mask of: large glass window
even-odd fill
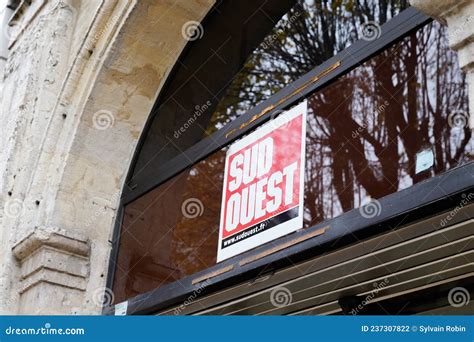
[[[449,50],[445,28],[434,22],[418,30],[308,97],[308,110],[304,208],[304,226],[309,227],[377,199],[409,187],[428,178],[474,159],[474,144],[469,128],[456,124],[455,118],[468,112],[467,85],[453,52]],[[216,257],[225,153],[223,148],[134,201],[125,206],[114,286],[115,300],[120,301],[216,265]],[[312,23],[316,32],[324,20],[328,21],[317,43],[313,31],[278,35],[269,52],[265,48],[268,35],[247,59],[242,71],[231,83],[206,120],[189,125],[204,130],[184,145],[193,143],[220,127],[340,50],[351,42],[353,29],[370,14],[377,13],[377,18],[386,20],[401,9],[401,1],[368,2],[374,6],[362,9],[354,5],[336,5],[329,1],[298,1],[276,26],[289,22],[296,9],[303,12],[290,26],[294,29]],[[417,168],[417,159],[427,154],[433,155],[434,165],[421,172]],[[167,143],[178,152],[186,154],[185,148],[173,139]],[[169,119],[179,125],[186,117],[178,116]],[[143,159],[150,156],[144,146]],[[155,150],[162,148],[157,139]],[[171,125],[164,128],[174,130],[176,126]],[[306,49],[315,54],[306,56]],[[158,155],[156,160],[167,161]],[[150,133],[156,139],[152,126]],[[326,41],[326,34],[333,37]]]
[[[380,35],[380,26],[409,5],[407,0],[366,0],[362,1],[306,0],[273,0],[269,1],[221,1],[203,22],[202,39],[192,41],[187,49],[179,59],[171,79],[152,112],[153,119],[134,168],[131,183],[140,175],[146,175],[236,118],[299,78],[360,38],[373,39]]]

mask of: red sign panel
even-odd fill
[[[307,102],[303,103],[280,115],[255,131],[230,146],[226,156],[223,196],[221,214],[218,253],[218,262],[302,228],[304,152]]]

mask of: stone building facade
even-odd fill
[[[152,107],[172,68],[187,42],[182,32],[183,25],[190,21],[200,22],[213,5],[213,0],[173,1],[133,0],[34,0],[3,2],[3,22],[0,46],[0,70],[3,74],[0,84],[0,147],[0,314],[101,314],[103,297],[108,295],[106,284],[113,228],[120,196],[136,145]],[[474,107],[474,0],[411,0],[412,5],[448,27],[451,48],[458,52],[460,64],[468,79],[471,111]],[[474,128],[474,117],[471,113],[470,124]]]

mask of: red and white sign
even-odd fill
[[[240,140],[231,145],[226,155],[223,193],[221,211],[217,261],[221,261],[300,229],[303,225],[303,197],[307,102],[305,101],[285,112]]]

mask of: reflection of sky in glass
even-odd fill
[[[361,25],[372,20],[377,25],[382,24],[400,11],[400,6],[394,6],[386,1],[369,0],[365,2],[370,10],[370,15],[363,10],[360,3],[351,1],[326,2],[307,0],[298,0],[292,10],[283,16],[263,41],[248,58],[244,67],[228,88],[225,100],[221,102],[214,114],[214,129],[220,129],[227,123],[246,112],[284,87],[348,46],[361,37]],[[382,16],[380,3],[384,3],[387,9]]]
[[[341,193],[336,190],[338,181],[335,177],[335,157],[340,153],[351,160],[347,165],[349,176],[353,178],[353,184],[343,189],[344,193],[352,192],[352,207],[358,207],[367,203],[374,196],[358,182],[351,153],[345,156],[343,151],[331,149],[329,141],[338,135],[344,137],[341,150],[359,140],[363,142],[364,157],[375,178],[382,183],[387,177],[373,143],[367,139],[362,139],[361,130],[347,131],[340,127],[336,127],[334,118],[327,120],[333,115],[345,120],[345,111],[350,110],[350,117],[371,136],[373,140],[387,148],[394,145],[396,149],[392,164],[398,173],[396,191],[404,189],[425,178],[473,158],[474,140],[464,141],[468,131],[461,128],[450,128],[448,124],[448,115],[454,111],[468,112],[467,104],[466,87],[463,74],[460,72],[455,54],[449,50],[444,29],[435,23],[424,28],[417,36],[417,56],[411,63],[418,63],[412,70],[416,73],[411,76],[406,62],[412,54],[410,39],[407,39],[397,47],[366,63],[327,88],[309,98],[313,108],[309,108],[306,193],[320,209],[319,217],[334,217],[345,211],[341,205],[340,199]],[[421,176],[414,175],[412,169],[416,158],[408,154],[408,149],[414,149],[414,154],[430,145],[434,152],[436,148],[435,126],[441,127],[441,136],[447,137],[446,142],[440,145],[443,164]],[[401,119],[413,123],[420,141],[418,148],[402,138],[402,128],[396,127],[395,138],[389,139],[387,135],[388,125],[385,123]],[[388,79],[390,87],[400,87],[398,91],[400,96],[391,93],[380,84],[384,78]],[[310,223],[314,219],[311,214],[311,203],[307,203],[305,217]],[[452,160],[458,147],[465,151],[460,160]],[[409,96],[416,99],[416,108],[409,108]],[[320,174],[320,184],[315,187],[314,172]],[[329,113],[337,102],[340,102],[333,113]],[[390,65],[389,73],[381,65]],[[416,88],[408,86],[410,82],[416,82]],[[393,106],[399,109],[398,113],[391,112]],[[433,109],[437,104],[439,113],[433,113]],[[309,196],[312,192],[319,192],[319,196]],[[426,125],[425,132],[420,130]],[[442,35],[434,34],[442,31]],[[388,188],[386,194],[392,192]]]
[[[448,127],[448,115],[457,111],[468,112],[467,92],[464,77],[459,69],[455,54],[449,50],[445,30],[434,22],[418,32],[416,44],[417,57],[413,59],[414,36],[410,37],[365,63],[308,98],[307,142],[305,176],[305,227],[313,225],[365,204],[371,200],[388,195],[473,159],[474,139],[466,140],[467,129]],[[116,282],[121,288],[113,288],[119,301],[215,265],[225,156],[226,148],[208,157],[126,207],[123,233],[120,241],[121,254],[116,276],[126,278],[128,283]],[[436,168],[422,174],[413,174],[416,153],[428,147],[432,149],[441,162],[435,159]],[[237,98],[230,97],[224,109],[234,113],[256,103],[256,97],[249,97],[239,90]],[[202,205],[202,212],[191,219],[183,215],[181,205],[188,199],[198,199]],[[259,76],[269,80],[275,76],[270,67],[272,62],[266,59],[261,66],[270,69]],[[219,128],[232,117],[225,114],[213,123]],[[353,27],[341,20],[341,33]],[[252,89],[265,98],[269,93],[259,93],[259,85]],[[458,159],[453,159],[458,148],[461,152]],[[128,271],[135,262],[139,264],[128,273],[120,271]],[[278,86],[283,86],[287,79],[282,78]],[[407,122],[405,129],[401,129],[402,125],[399,121]],[[378,144],[384,153],[377,153]],[[369,173],[357,172],[357,167]],[[414,133],[403,135],[407,129]]]

